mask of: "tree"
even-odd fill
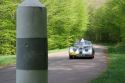
[[[125,42],[125,32],[124,34],[125,29],[124,26],[125,28],[124,19],[125,15],[124,12],[125,14],[124,9],[125,1],[123,0],[107,0],[108,2],[106,3],[100,8],[95,11],[90,18],[90,23],[88,27],[89,27],[86,34],[89,34],[91,32],[94,34],[95,33],[94,37],[93,35],[93,40],[98,42],[102,41],[100,42],[116,42],[114,43],[121,42]],[[91,31],[90,28],[93,28]]]

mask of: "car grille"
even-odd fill
[[[88,49],[85,49],[85,51],[88,51]]]
[[[84,49],[80,48],[79,49],[79,54],[82,54],[82,50]]]
[[[82,54],[82,51],[80,51],[79,54]]]

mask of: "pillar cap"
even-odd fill
[[[18,6],[25,6],[38,7],[46,7],[42,4],[41,4],[39,0],[25,0]]]

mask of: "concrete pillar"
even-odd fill
[[[48,54],[47,37],[47,15],[45,6],[41,4],[38,0],[25,0],[18,6],[17,11],[17,33],[16,38],[17,36],[16,47],[17,48],[16,51],[17,58],[16,71],[16,83],[48,83]]]

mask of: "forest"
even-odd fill
[[[60,48],[58,49],[64,48],[70,46],[73,42],[79,38],[81,38],[83,35],[87,26],[88,18],[86,6],[84,6],[85,2],[85,0],[65,0],[42,0],[44,1],[40,1],[47,7],[48,17],[48,46],[49,50],[54,49]],[[18,5],[21,2],[18,0],[13,0],[15,1],[7,0],[1,0],[0,3],[0,39],[0,54],[7,55],[15,55],[16,43],[16,9]]]
[[[125,30],[124,26],[125,28],[124,20],[125,14],[123,13],[125,13],[124,9],[125,11],[125,1],[123,0],[107,0],[107,2],[103,5],[102,6],[102,7],[93,12],[90,13],[91,16],[89,18],[88,31],[87,29],[86,37],[96,42],[109,43],[115,43],[120,45],[125,46],[124,41],[125,43]]]
[[[89,8],[87,4],[87,0],[41,0],[42,3],[47,7],[48,19],[48,46],[49,50],[54,49],[60,49],[68,47],[73,43],[81,38],[84,38],[90,40],[95,43],[113,43],[117,45],[125,46],[125,26],[124,22],[125,12],[125,1],[123,0],[107,0],[107,2],[99,8],[95,9]],[[21,1],[19,0],[0,0],[0,55],[15,55],[16,45],[16,9],[19,3],[21,3]]]

